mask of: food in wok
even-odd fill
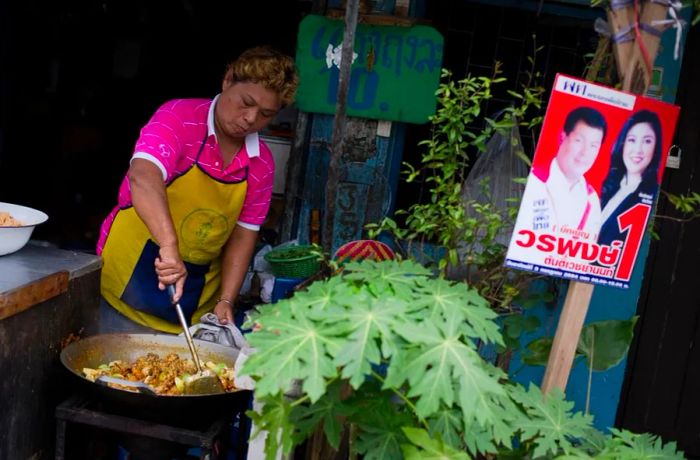
[[[94,382],[101,376],[115,377],[133,382],[141,382],[150,386],[158,395],[182,395],[185,391],[185,386],[194,378],[197,371],[195,364],[191,359],[183,359],[175,353],[170,353],[164,359],[155,353],[149,353],[138,358],[132,363],[126,363],[120,360],[102,364],[95,368],[83,368],[83,373],[87,379]],[[217,376],[225,392],[230,392],[235,390],[233,378],[233,369],[222,363],[216,363],[209,361],[205,363],[206,371],[211,372]],[[130,387],[110,382],[109,386],[130,391],[137,391]]]

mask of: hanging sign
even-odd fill
[[[678,107],[654,99],[638,96],[563,75],[557,74],[507,254],[505,264],[510,267],[588,283],[627,288],[638,253],[657,195],[667,155],[671,145],[679,112]]]
[[[435,28],[419,25],[410,27],[358,24],[355,35],[354,52],[347,101],[347,114],[356,117],[418,123],[425,123],[436,110],[435,92],[438,87],[442,62],[443,37]],[[334,114],[336,110],[338,83],[344,27],[344,22],[310,14],[301,21],[299,28],[296,61],[300,76],[300,83],[296,97],[296,104],[299,109],[315,113]]]

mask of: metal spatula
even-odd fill
[[[205,394],[220,393],[223,391],[223,387],[218,377],[209,370],[204,369],[197,353],[186,321],[179,302],[174,302],[175,288],[173,285],[168,285],[167,288],[171,301],[176,309],[177,315],[183,330],[187,343],[197,370],[196,374],[185,380],[184,394]]]

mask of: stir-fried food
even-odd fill
[[[197,371],[194,362],[190,359],[184,359],[173,353],[169,354],[163,359],[155,353],[148,353],[147,355],[140,357],[133,363],[128,364],[119,360],[104,364],[95,369],[91,368],[83,368],[83,373],[87,379],[93,382],[101,376],[110,376],[134,382],[142,382],[152,387],[157,394],[164,395],[182,395],[185,391],[185,386],[194,378]],[[206,368],[205,372],[212,372],[218,377],[224,390],[228,392],[235,390],[233,379],[233,369],[222,363],[214,363],[210,361],[205,363]],[[131,387],[110,383],[110,386],[122,389],[136,391]]]
[[[22,226],[23,224],[21,221],[15,218],[9,213],[4,211],[0,211],[0,227],[13,227]]]

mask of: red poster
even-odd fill
[[[627,93],[567,76],[557,74],[506,258],[506,266],[583,282],[627,288],[645,231],[657,197],[667,155],[671,146],[680,107],[652,99]]]

